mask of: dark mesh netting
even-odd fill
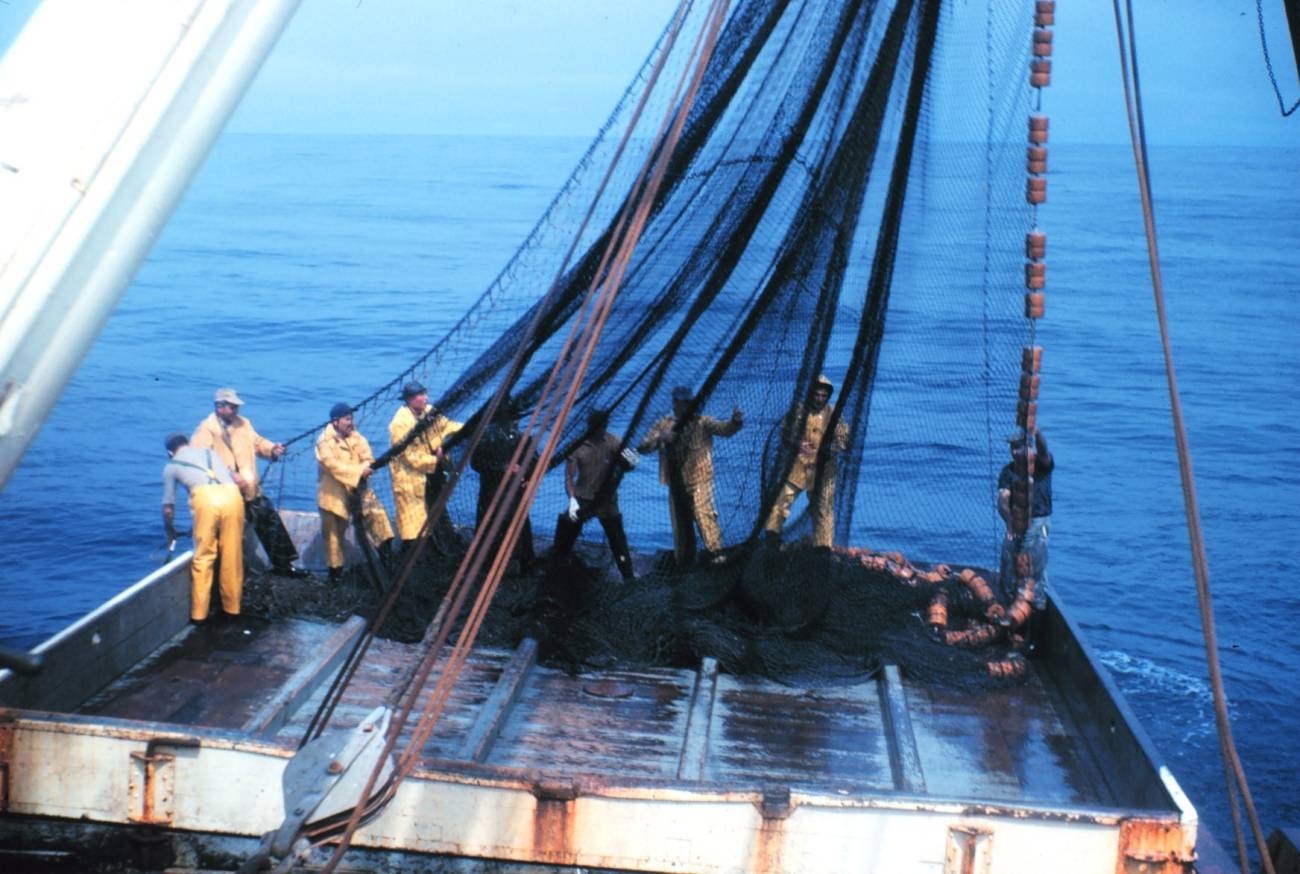
[[[757,672],[795,683],[855,678],[889,661],[934,682],[987,683],[1018,642],[951,574],[924,581],[926,562],[994,568],[1003,527],[995,509],[995,483],[1014,419],[1021,347],[1032,339],[1023,314],[1022,242],[1032,219],[1023,191],[1032,3],[1016,1],[991,10],[935,0],[738,0],[724,24],[649,212],[531,514],[539,562],[515,561],[479,640],[508,646],[525,634],[540,638],[547,661],[577,669],[617,664],[687,664],[709,655],[733,672]],[[693,10],[672,52],[662,42],[536,230],[465,318],[423,358],[359,404],[355,421],[378,455],[387,450],[402,383],[418,378],[444,419],[436,429],[447,457],[438,484],[464,457],[473,427],[503,380],[524,433],[592,286],[640,166],[664,142],[657,133],[704,12]],[[563,471],[597,410],[610,410],[609,431],[646,457],[617,483],[617,506],[635,561],[635,583],[616,585],[598,520],[586,521],[574,556],[546,555],[567,506]],[[499,476],[476,460],[455,485],[434,558],[420,565],[383,633],[409,641],[421,637],[475,524],[481,484]],[[267,489],[283,508],[313,510],[316,429],[297,440]],[[925,616],[939,588],[949,592],[949,637],[970,621],[982,626],[969,650],[926,625]],[[804,445],[818,407],[812,393],[823,375],[833,388],[818,452]],[[369,481],[385,509],[400,514],[386,467]],[[716,536],[691,517],[704,490],[716,510]],[[687,421],[710,434],[706,478]],[[671,412],[683,446],[655,442],[656,431]],[[783,491],[798,486],[784,526]],[[674,408],[676,388],[689,388],[690,399]]]

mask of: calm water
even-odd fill
[[[209,412],[213,386],[237,385],[260,432],[280,439],[317,423],[332,400],[366,395],[426,350],[490,281],[551,199],[586,144],[577,140],[434,138],[299,138],[228,136],[222,140],[0,501],[0,536],[9,547],[5,590],[13,607],[0,618],[0,642],[33,646],[158,565],[149,556],[162,539],[158,510],[162,433],[192,426]],[[1129,156],[1124,148],[1055,148],[1048,212],[1051,295],[1039,338],[1046,351],[1040,419],[1057,459],[1052,580],[1210,827],[1226,842],[1230,829],[1202,651],[1162,363]],[[1300,655],[1293,618],[1300,610],[1295,543],[1300,539],[1300,350],[1296,191],[1300,189],[1300,155],[1295,150],[1171,150],[1153,152],[1169,312],[1215,590],[1219,635],[1237,739],[1266,828],[1300,821],[1297,677]]]

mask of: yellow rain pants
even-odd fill
[[[230,615],[240,615],[244,566],[242,550],[244,525],[244,503],[239,488],[232,484],[212,484],[195,488],[190,492],[189,503],[193,519],[193,537],[195,548],[191,566],[192,584],[191,619],[202,621],[208,617],[215,564],[220,563],[219,589],[223,610]]]
[[[322,535],[329,569],[340,568],[345,564],[344,542],[351,521],[346,517],[319,507],[322,527]],[[367,489],[362,500],[362,516],[367,533],[374,544],[379,545],[393,537],[393,532],[386,512],[371,490]]]

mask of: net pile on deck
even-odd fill
[[[714,445],[715,499],[724,541],[734,559],[721,567],[663,568],[622,589],[586,584],[578,570],[557,586],[557,570],[509,578],[492,611],[544,626],[550,609],[571,628],[591,626],[582,644],[568,632],[550,634],[551,659],[579,664],[679,661],[685,653],[716,656],[727,668],[795,678],[815,663],[824,674],[860,675],[891,646],[896,661],[920,651],[916,671],[982,677],[1000,652],[974,656],[936,642],[919,617],[940,583],[912,586],[824,551],[798,563],[760,545],[762,530],[799,450],[781,435],[822,373],[835,385],[835,416],[848,430],[843,451],[833,456],[835,541],[908,556],[994,567],[1003,526],[994,508],[994,486],[1015,409],[1019,352],[1029,330],[1022,316],[1024,231],[1029,223],[1023,164],[1032,2],[1012,2],[992,11],[932,0],[739,0],[726,21],[562,436],[556,467],[580,443],[589,413],[611,410],[611,430],[633,447],[670,410],[673,387],[691,388],[697,413],[724,419],[741,408],[744,428]],[[660,143],[650,122],[678,97],[670,88],[645,89],[650,61],[534,232],[464,320],[421,359],[358,404],[357,426],[382,453],[403,382],[424,381],[437,408],[452,422],[473,424],[501,382],[527,420],[600,261],[639,161]],[[632,549],[649,556],[673,543],[666,493],[649,462],[623,477],[618,497]],[[295,442],[268,489],[283,507],[314,508],[314,429]],[[530,514],[539,534],[549,535],[566,503],[561,470],[551,471]],[[463,530],[474,524],[478,477],[470,471],[446,508],[451,523]],[[783,534],[788,543],[810,532],[802,497]],[[393,505],[386,471],[370,483],[391,514]],[[452,463],[462,456],[468,427],[444,444]],[[413,587],[436,604],[438,573]],[[818,613],[817,622],[786,622],[785,598],[794,614]],[[763,600],[753,590],[783,575],[788,579]],[[602,188],[603,172],[620,149],[625,155]],[[522,367],[507,379],[511,358],[523,347]],[[529,586],[538,593],[512,598],[511,588]],[[646,626],[640,634],[621,634],[629,622]]]

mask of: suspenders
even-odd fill
[[[220,484],[220,481],[215,472],[212,466],[212,456],[210,448],[206,451],[207,468],[195,464],[173,458],[170,463],[201,471],[209,478],[209,484]]]

